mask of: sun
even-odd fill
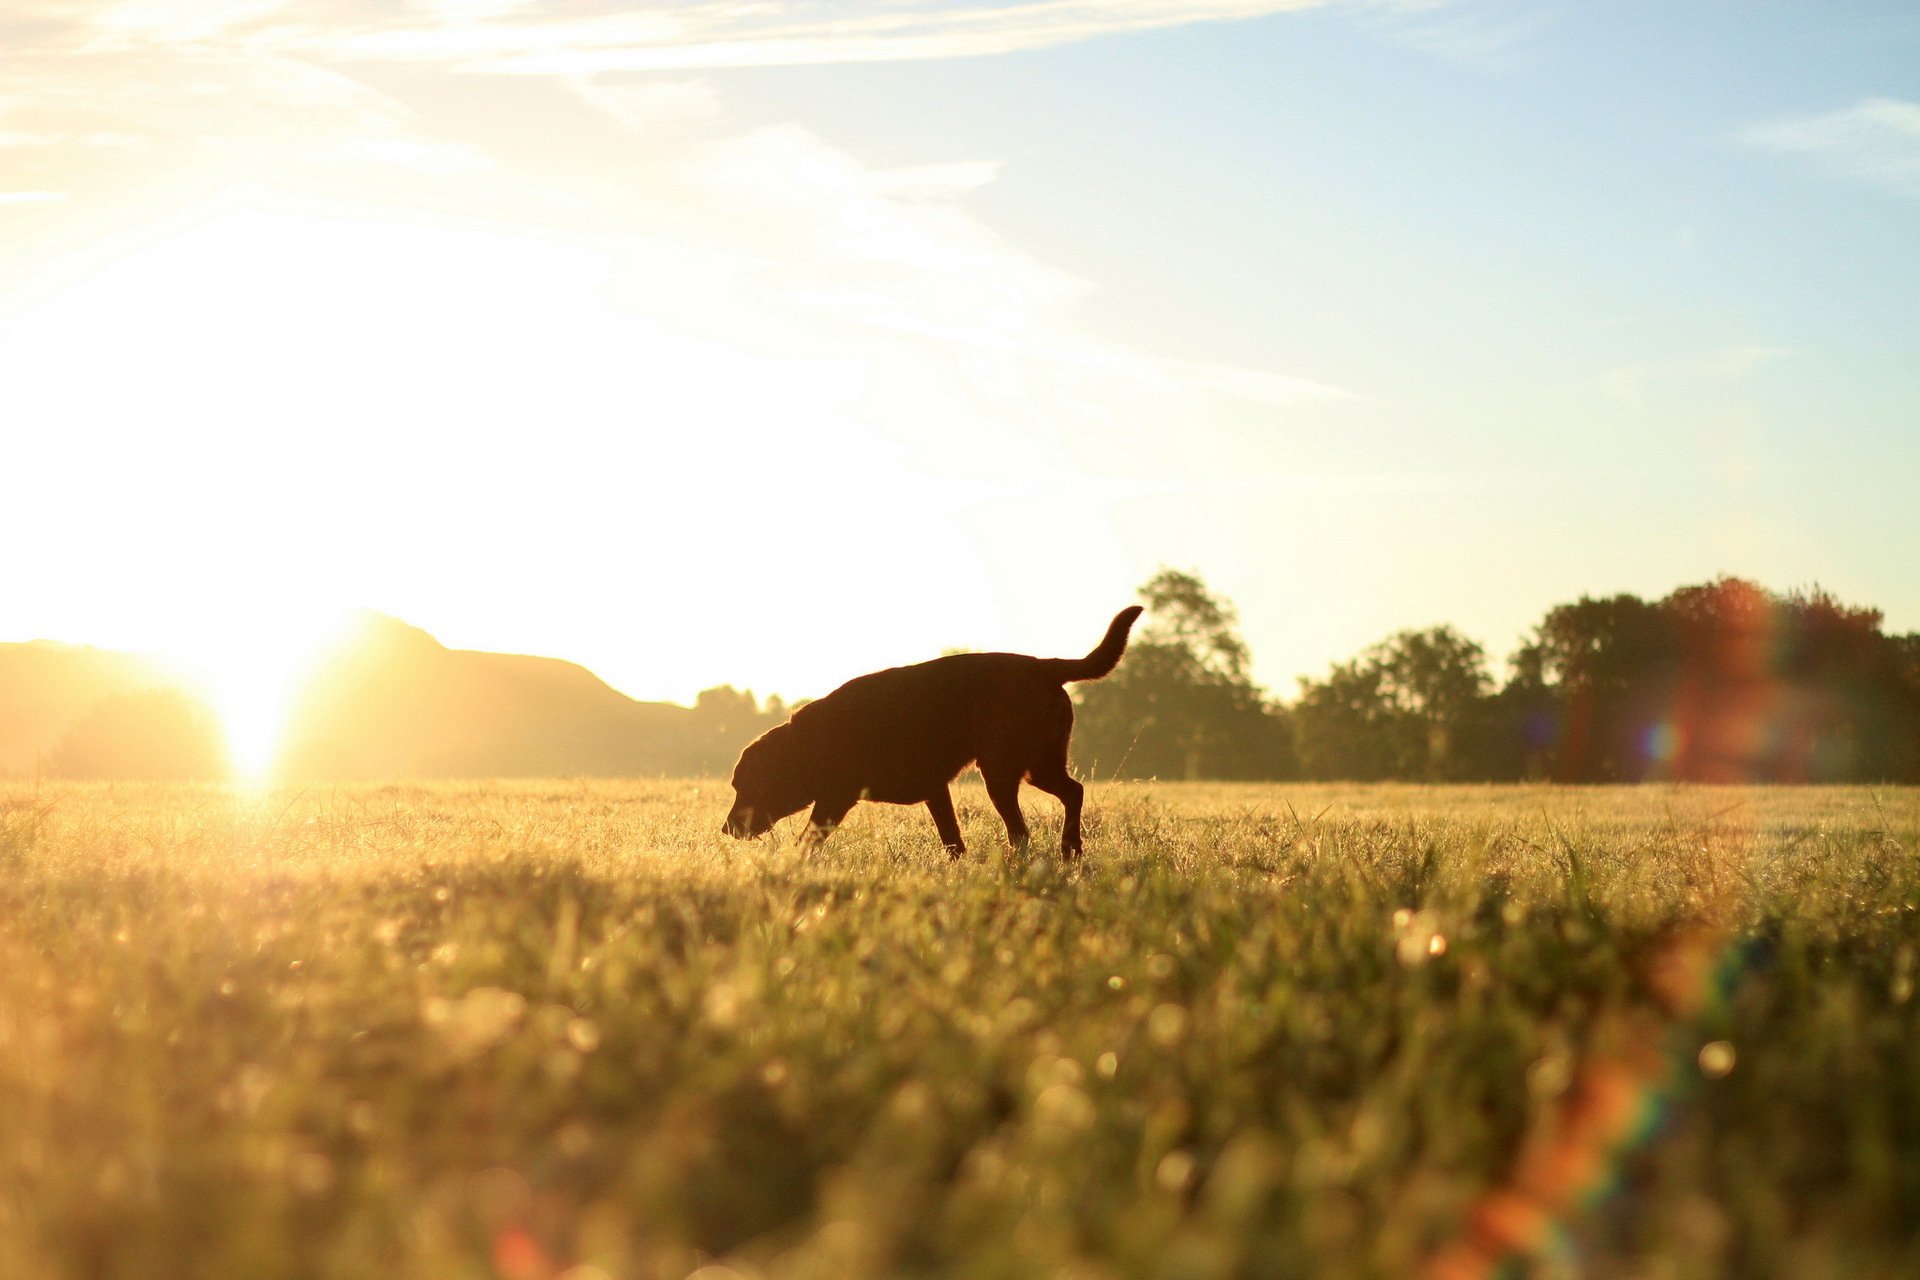
[[[258,785],[272,780],[288,742],[294,705],[318,664],[352,623],[345,613],[309,607],[283,606],[204,614],[189,625],[175,628],[159,647],[159,656],[181,673],[182,679],[218,716],[226,744],[229,763],[236,781]]]
[[[54,528],[34,569],[50,635],[168,656],[223,717],[237,769],[256,778],[271,771],[286,728],[287,703],[317,630],[310,602],[381,610],[458,645],[561,656],[585,664],[625,693],[686,700],[721,682],[806,696],[903,655],[928,654],[918,601],[959,616],[998,607],[979,548],[1000,535],[979,504],[1025,493],[1029,484],[975,468],[987,453],[956,409],[937,449],[922,448],[879,417],[883,402],[912,402],[922,434],[950,400],[946,350],[903,339],[900,371],[881,378],[865,344],[810,325],[798,336],[784,303],[650,239],[610,244],[549,228],[475,225],[252,188],[227,192],[68,264],[0,327],[8,409],[37,427],[8,442],[22,473],[67,477],[66,484],[8,496],[20,525]],[[774,643],[758,627],[718,624],[822,607],[810,583],[823,563],[856,566],[863,581],[918,584],[919,595],[870,613],[855,653],[827,627],[784,627]],[[967,474],[946,475],[950,453]]]

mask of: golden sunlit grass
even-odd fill
[[[219,788],[10,785],[0,804],[0,1274],[42,1277],[292,1276],[718,1277],[1489,1275],[1513,1252],[1538,1276],[1909,1275],[1920,1256],[1919,794],[1914,791],[1170,786],[1095,788],[1086,867],[994,855],[996,823],[977,790],[961,793],[973,858],[949,864],[921,812],[864,805],[821,857],[719,837],[722,785],[627,782],[317,789],[246,795]]]

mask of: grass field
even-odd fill
[[[923,812],[863,805],[823,854],[802,860],[787,835],[745,846],[719,836],[723,784],[632,782],[321,789],[247,797],[213,789],[0,785],[0,1277],[268,1277],[747,1278],[1380,1276],[1883,1277],[1920,1275],[1920,792],[1821,790],[1096,786],[1084,868],[998,853],[998,825],[977,790],[960,795],[972,856],[949,864]],[[1034,798],[1041,849],[1057,838],[1057,808]]]

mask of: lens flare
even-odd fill
[[[1536,711],[1525,724],[1528,749],[1552,761],[1554,775],[1568,781],[1819,782],[1853,777],[1873,759],[1874,741],[1885,738],[1890,711],[1871,683],[1880,614],[1844,606],[1820,591],[1779,596],[1739,579],[1724,579],[1681,590],[1656,605],[1582,602],[1591,611],[1563,634],[1565,703],[1550,711]]]
[[[1677,1105],[1701,1079],[1720,1079],[1735,1069],[1735,1047],[1720,1039],[1701,1045],[1700,1025],[1713,1020],[1760,953],[1755,944],[1740,944],[1727,922],[1735,919],[1735,885],[1743,881],[1737,866],[1712,879],[1722,887],[1691,924],[1671,930],[1644,960],[1641,972],[1653,1006],[1613,1011],[1591,1028],[1586,1053],[1575,1064],[1556,1102],[1524,1141],[1507,1176],[1471,1207],[1458,1234],[1427,1259],[1424,1280],[1490,1280],[1519,1260],[1551,1258],[1577,1265],[1574,1225],[1623,1190],[1622,1170],[1627,1157],[1664,1133]],[[1740,831],[1718,857],[1744,865],[1753,847],[1753,831]]]

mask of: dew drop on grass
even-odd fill
[[[1017,1030],[1023,1028],[1036,1019],[1037,1007],[1032,1000],[1025,997],[1017,997],[1005,1005],[999,1019],[1011,1029]]]
[[[1536,1097],[1546,1099],[1557,1097],[1566,1090],[1572,1079],[1572,1064],[1570,1059],[1562,1054],[1550,1054],[1534,1062],[1527,1070],[1526,1077],[1529,1090]]]
[[[709,989],[703,1002],[703,1010],[707,1021],[716,1028],[725,1029],[731,1027],[738,1021],[742,1003],[739,992],[729,983],[719,982]]]
[[[1076,1060],[1043,1052],[1029,1064],[1026,1074],[1027,1087],[1037,1094],[1043,1092],[1051,1085],[1062,1084],[1077,1087],[1084,1078],[1084,1070]]]
[[[1175,1045],[1185,1033],[1188,1021],[1187,1010],[1176,1004],[1164,1003],[1155,1007],[1149,1015],[1147,1026],[1150,1037],[1162,1047]]]
[[[332,1188],[335,1181],[335,1172],[332,1162],[323,1154],[311,1152],[299,1156],[291,1162],[288,1171],[289,1181],[297,1193],[308,1198],[316,1198],[326,1195]]]
[[[1440,931],[1434,917],[1426,911],[1409,911],[1403,909],[1395,912],[1394,921],[1398,936],[1395,943],[1395,954],[1404,967],[1415,967],[1444,954],[1447,948],[1447,940]]]
[[[1035,1102],[1034,1112],[1037,1123],[1046,1128],[1079,1132],[1089,1129],[1095,1121],[1096,1113],[1093,1104],[1076,1085],[1063,1082],[1050,1085],[1041,1092]]]
[[[1192,1178],[1196,1162],[1191,1154],[1182,1150],[1168,1152],[1159,1162],[1155,1172],[1155,1181],[1162,1189],[1172,1193],[1177,1193],[1183,1190]]]
[[[129,1172],[124,1162],[116,1157],[111,1157],[101,1166],[96,1175],[94,1189],[100,1198],[109,1201],[118,1198],[127,1188],[131,1180]]]
[[[435,996],[422,1001],[421,1013],[423,1022],[441,1034],[450,1048],[459,1056],[466,1056],[501,1042],[512,1034],[526,1012],[526,1000],[516,993],[493,987],[478,987],[456,1000]]]
[[[570,1158],[579,1159],[590,1153],[593,1146],[593,1137],[591,1129],[577,1120],[562,1126],[556,1136],[556,1142],[563,1154]]]
[[[1731,1043],[1723,1040],[1715,1040],[1703,1046],[1698,1055],[1698,1065],[1703,1075],[1710,1079],[1723,1079],[1734,1070],[1736,1063],[1736,1052]]]

